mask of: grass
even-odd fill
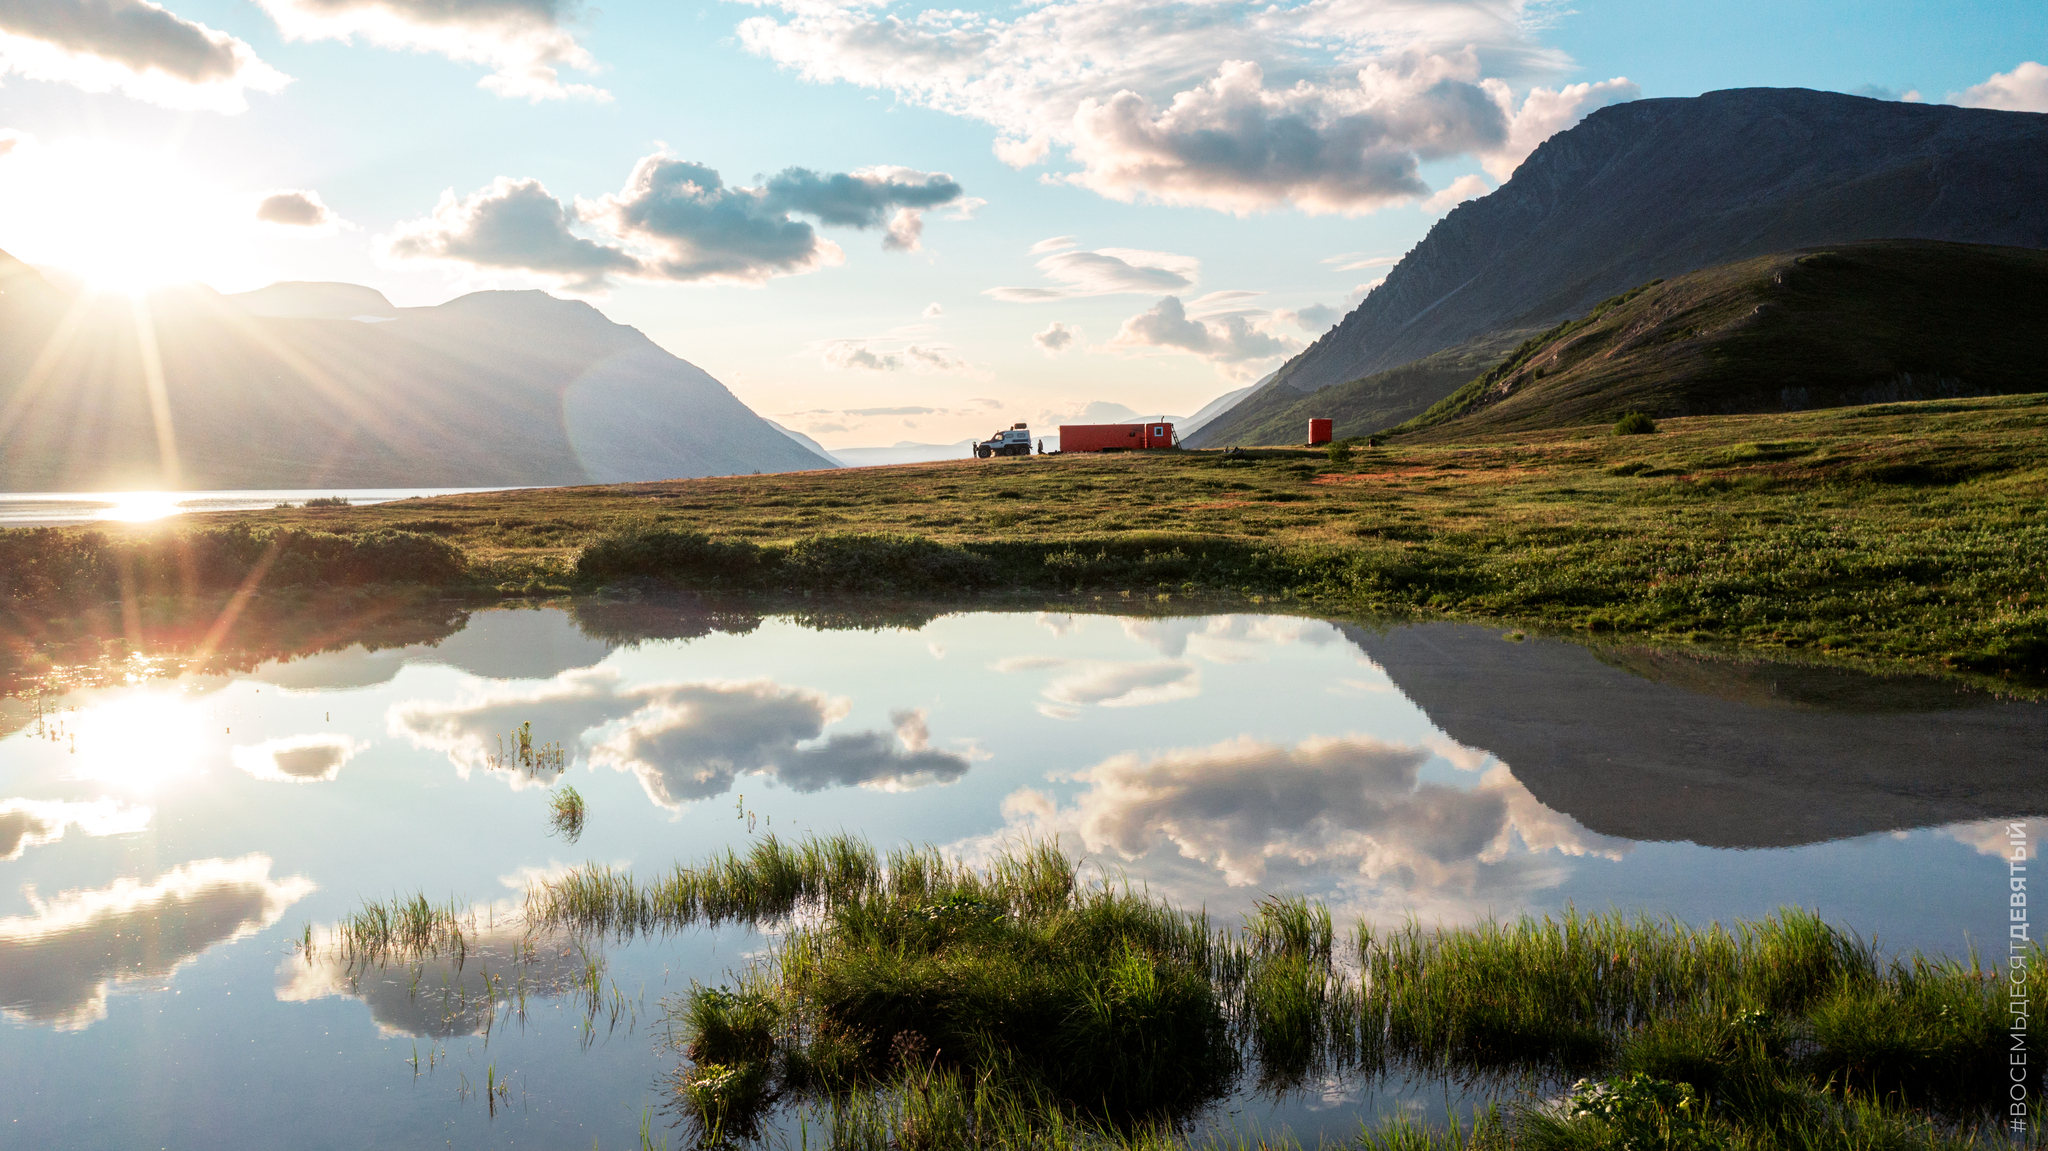
[[[455,902],[435,906],[422,892],[408,897],[394,895],[389,902],[369,899],[336,926],[337,943],[344,959],[380,963],[429,955],[452,954],[459,958],[468,951],[468,940],[464,931],[464,908]],[[310,947],[310,928],[306,946]]]
[[[549,821],[552,834],[560,835],[565,842],[573,844],[579,839],[584,829],[586,814],[586,804],[584,798],[571,786],[565,785],[550,797],[550,816]]]
[[[1543,632],[1724,645],[1777,656],[1949,671],[2036,695],[2048,681],[2047,469],[2036,447],[2048,426],[2048,396],[2011,396],[1778,414],[1663,418],[1657,436],[1610,436],[1610,423],[1419,444],[1401,436],[1333,465],[1324,451],[1171,452],[1060,456],[439,497],[341,509],[204,515],[156,528],[14,530],[0,534],[0,598],[8,628],[23,635],[99,610],[118,635],[121,618],[105,606],[189,591],[224,597],[253,582],[267,594],[409,582],[425,590],[496,596],[658,585],[772,598],[823,612],[834,595],[913,597],[950,604],[1080,605],[1140,596],[1191,606],[1260,606],[1315,614],[1489,620]]]
[[[1974,1145],[2002,1109],[2007,1018],[2002,973],[1955,959],[1886,955],[1808,912],[1790,908],[1760,921],[1694,928],[1666,920],[1578,914],[1428,931],[1415,924],[1383,935],[1359,926],[1343,947],[1326,908],[1300,899],[1269,898],[1236,930],[1109,883],[1081,883],[1074,863],[1049,843],[1015,850],[972,869],[926,849],[881,856],[862,842],[844,838],[762,842],[642,885],[614,870],[589,866],[531,889],[526,912],[536,928],[635,934],[738,921],[779,928],[768,954],[724,986],[697,985],[667,1006],[686,1063],[672,1080],[680,1110],[704,1144],[750,1141],[773,1107],[792,1108],[833,1147],[1185,1147],[1175,1124],[1247,1080],[1266,1093],[1392,1071],[1447,1076],[1512,1100],[1468,1129],[1385,1128],[1360,1134],[1359,1147],[1848,1148]],[[2030,1001],[2030,1030],[2048,1017]]]

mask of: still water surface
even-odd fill
[[[272,509],[282,504],[302,505],[311,498],[344,498],[359,506],[404,499],[505,489],[485,488],[382,488],[378,489],[308,489],[98,492],[0,492],[0,528],[153,521],[187,513]]]
[[[1890,947],[1958,952],[2001,935],[2003,817],[2048,812],[2048,709],[1926,682],[1506,638],[1464,624],[1368,628],[1276,615],[1161,618],[986,613],[943,616],[917,626],[829,631],[788,618],[680,620],[687,613],[583,607],[479,612],[437,643],[335,649],[222,674],[137,675],[0,701],[0,1144],[176,1147],[638,1147],[643,1117],[665,1132],[663,998],[744,967],[764,940],[741,929],[543,946],[520,962],[515,910],[530,880],[584,860],[654,871],[768,834],[853,831],[884,847],[918,841],[973,857],[1032,836],[1056,835],[1097,868],[1228,919],[1268,891],[1316,895],[1345,921],[1459,923],[1490,916],[1615,907],[1701,923],[1803,904]],[[467,960],[351,976],[328,947],[333,925],[367,898],[420,891],[475,907],[481,943]],[[1339,1082],[1290,1100],[1233,1099],[1206,1121],[1344,1134],[1366,1117],[1407,1109],[1440,1116],[1455,1094],[1440,1084]],[[565,753],[562,780],[497,767],[501,736],[523,724]],[[549,834],[546,803],[553,783],[571,782],[589,801],[586,833],[573,845]],[[598,999],[577,986],[600,964]]]

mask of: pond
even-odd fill
[[[1325,899],[1340,923],[1427,924],[1609,908],[1702,924],[1802,905],[1889,948],[2003,956],[2006,821],[2048,811],[2048,707],[1921,680],[1565,642],[1464,624],[1361,625],[1260,613],[1187,616],[979,612],[881,617],[714,613],[685,604],[583,602],[543,609],[434,612],[416,626],[386,619],[236,660],[184,660],[143,648],[18,687],[0,708],[0,1065],[9,1146],[59,1146],[90,1130],[97,1145],[178,1148],[426,1146],[636,1147],[683,1140],[670,1126],[664,998],[730,977],[765,948],[763,936],[737,928],[523,945],[517,911],[529,883],[587,861],[651,873],[772,835],[853,832],[882,847],[928,842],[968,860],[1055,835],[1089,870],[1230,920],[1270,892]],[[1468,1105],[1467,1093],[1440,1082],[1337,1080],[1277,1101],[1239,1092],[1201,1122],[1345,1135],[1364,1117]],[[336,926],[368,900],[420,894],[472,917],[468,956],[377,969],[339,958]],[[550,802],[569,785],[585,800],[580,839],[550,824]]]

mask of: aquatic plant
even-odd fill
[[[455,901],[436,906],[421,892],[408,897],[395,895],[389,902],[368,899],[355,911],[342,919],[336,928],[336,939],[344,958],[385,962],[394,958],[451,953],[461,957],[469,949],[463,926],[463,907]]]
[[[785,843],[772,837],[643,884],[611,868],[584,867],[529,890],[526,915],[534,926],[627,934],[736,922],[778,928],[773,952],[725,986],[696,985],[666,1008],[687,1067],[674,1080],[681,1110],[704,1140],[748,1140],[764,1108],[787,1104],[818,1123],[832,1147],[995,1146],[1076,1147],[1172,1144],[1171,1125],[1253,1071],[1263,1091],[1291,1091],[1320,1078],[1405,1069],[1506,1086],[1588,1075],[1573,1108],[1522,1104],[1466,1130],[1385,1127],[1358,1137],[1368,1147],[1867,1147],[1940,1144],[1990,1115],[1998,1089],[1999,986],[1977,965],[1916,957],[1883,961],[1869,944],[1799,908],[1728,926],[1577,912],[1429,931],[1416,924],[1380,934],[1361,926],[1342,955],[1328,909],[1304,898],[1265,898],[1235,931],[1107,882],[1086,883],[1056,844],[1032,844],[970,867],[929,848],[888,853],[842,836]]]
[[[551,834],[561,835],[566,842],[573,844],[579,839],[584,829],[586,814],[586,801],[574,787],[565,785],[550,797],[550,820]]]

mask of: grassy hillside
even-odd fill
[[[1945,397],[2034,392],[2048,385],[2048,251],[1917,241],[1882,241],[1806,250],[1749,260],[1641,286],[1527,342],[1507,359],[1402,428],[1439,441],[1492,432],[1611,422],[1628,410],[1670,416],[1789,410]]]
[[[1251,395],[1185,441],[1192,447],[1267,446],[1305,443],[1309,418],[1331,418],[1338,438],[1365,436],[1417,416],[1496,364],[1536,331],[1529,328],[1487,334],[1401,367],[1306,394],[1282,383]]]
[[[1147,599],[1196,604],[1261,602],[1332,615],[1388,613],[1511,621],[1529,627],[1984,673],[2029,692],[2048,682],[2048,467],[2038,450],[2048,426],[2048,394],[1772,414],[1670,419],[1658,435],[1614,437],[1603,428],[1483,435],[1448,444],[1401,440],[1338,465],[1322,452],[1268,448],[1236,460],[1215,452],[1073,455],[456,496],[364,507],[195,516],[154,528],[0,532],[0,628],[31,639],[49,618],[113,612],[108,601],[182,592],[408,582],[474,592],[541,593],[652,581],[733,593],[910,595],[957,602]]]

